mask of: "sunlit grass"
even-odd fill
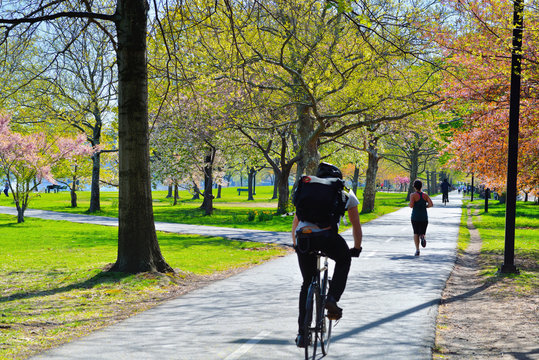
[[[158,239],[163,254],[168,263],[177,270],[177,274],[152,274],[146,273],[135,275],[105,272],[104,268],[115,261],[117,249],[117,229],[111,227],[27,218],[23,224],[16,224],[16,217],[0,215],[0,302],[0,358],[25,358],[35,352],[58,344],[146,309],[187,285],[194,279],[223,271],[255,265],[276,256],[283,255],[287,251],[274,245],[235,241],[211,237],[158,233]]]
[[[478,217],[474,217],[474,225],[478,230],[482,240],[481,261],[483,269],[482,274],[489,277],[504,276],[519,285],[518,291],[527,292],[539,289],[539,207],[530,202],[517,202],[515,226],[514,253],[515,264],[521,274],[499,274],[498,270],[504,261],[505,241],[505,204],[500,204],[496,201],[492,201],[489,205],[488,213],[481,211]]]

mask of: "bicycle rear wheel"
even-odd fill
[[[317,285],[311,284],[309,288],[306,303],[306,312],[304,324],[304,335],[307,342],[305,349],[305,359],[308,360],[315,359],[316,355],[318,342],[316,330],[317,320],[317,312],[319,300]]]

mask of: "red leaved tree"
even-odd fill
[[[438,18],[432,29],[432,39],[443,49],[449,74],[445,79],[444,92],[447,109],[457,116],[463,123],[455,129],[452,141],[447,151],[454,156],[450,164],[456,169],[474,174],[491,188],[503,191],[506,181],[512,35],[512,3],[495,0],[483,0],[475,2],[466,2],[451,0],[446,3],[452,14],[451,22],[443,24]],[[539,182],[539,99],[537,95],[539,88],[539,34],[538,30],[539,18],[531,13],[524,13],[525,25],[523,43],[519,151],[518,185],[521,190],[538,189]]]

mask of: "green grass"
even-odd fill
[[[509,275],[499,275],[498,270],[503,262],[505,243],[505,204],[500,204],[496,201],[490,201],[489,210],[486,214],[483,208],[483,201],[480,205],[482,209],[474,219],[474,225],[478,230],[482,240],[481,261],[484,276],[493,278],[505,276],[511,279],[518,287],[518,291],[526,292],[539,289],[539,207],[530,202],[517,202],[515,228],[515,264],[520,271],[520,275],[513,274]]]
[[[192,195],[185,191],[180,191],[180,197],[179,204],[173,207],[171,199],[166,198],[167,193],[163,191],[153,191],[154,209],[154,216],[156,221],[178,223],[264,230],[273,231],[290,231],[293,217],[276,215],[277,200],[271,200],[273,188],[269,186],[260,186],[256,188],[257,194],[254,201],[247,201],[247,196],[244,192],[238,197],[236,188],[222,188],[222,198],[214,200],[214,213],[210,216],[205,216],[203,211],[199,209],[203,200],[192,200]],[[90,192],[78,192],[78,208],[70,208],[70,196],[68,192],[59,193],[41,193],[31,201],[29,208],[76,213],[85,213],[89,207],[90,199]],[[397,210],[402,207],[407,206],[404,193],[391,193],[379,192],[376,196],[375,208],[373,212],[359,215],[363,224],[377,217]],[[95,215],[118,217],[118,192],[101,192],[101,211]],[[7,206],[12,206],[11,201],[5,197],[0,197],[0,205]],[[357,198],[362,199],[362,194],[359,190]]]
[[[115,261],[117,249],[117,229],[103,226],[77,224],[60,221],[50,221],[28,218],[21,224],[16,224],[16,218],[0,214],[0,249],[0,358],[21,359],[39,350],[53,346],[148,308],[195,279],[219,272],[254,265],[287,252],[277,246],[258,243],[232,241],[219,238],[158,233],[158,238],[163,255],[170,265],[178,270],[177,274],[146,274],[132,275],[104,272],[103,268]]]
[[[467,225],[468,216],[467,207],[468,201],[463,201],[461,217],[461,225],[459,229],[459,235],[457,245],[457,251],[461,252],[465,251],[469,245],[470,241],[470,234]],[[473,215],[473,208],[472,213]]]

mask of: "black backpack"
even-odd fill
[[[298,183],[295,191],[293,195],[293,203],[296,208],[296,215],[300,221],[307,221],[315,224],[322,228],[332,226],[336,226],[341,216],[345,214],[346,198],[343,192],[344,186],[344,180],[337,178],[321,178],[314,176],[302,176]]]

